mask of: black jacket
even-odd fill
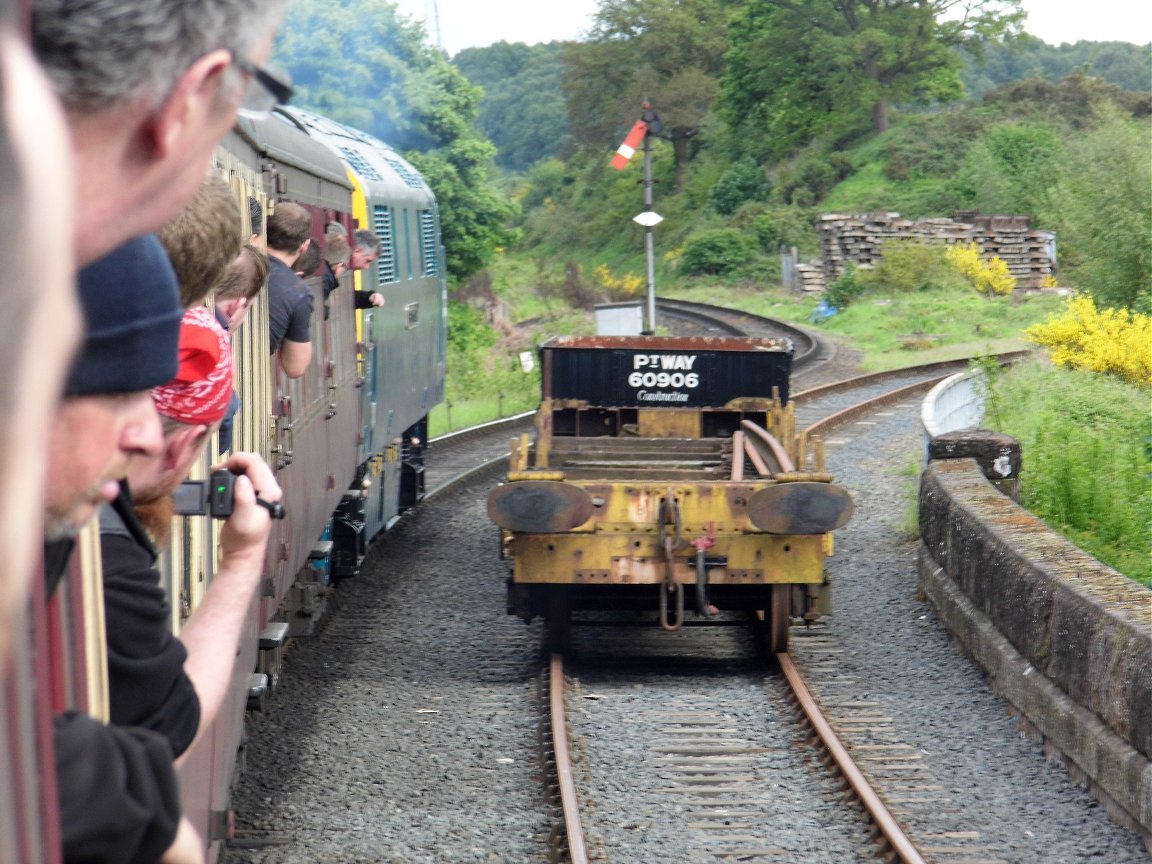
[[[103,510],[100,518],[109,682],[110,720],[115,725],[143,727],[166,735],[174,755],[180,756],[192,742],[200,721],[200,703],[191,681],[183,671],[187,650],[170,631],[170,606],[155,564],[158,552],[136,519],[129,501],[123,494],[114,505]]]
[[[178,783],[173,764],[173,754],[168,737],[145,728],[110,726],[72,710],[53,718],[53,732],[64,864],[153,864],[174,841],[181,816]],[[45,577],[50,597],[66,572],[72,547],[71,541],[45,544]]]

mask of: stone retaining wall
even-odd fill
[[[1152,835],[1152,593],[1068,543],[991,484],[977,459],[980,447],[940,447],[923,475],[920,490],[921,586],[944,622],[988,672],[998,690],[1053,744],[1148,837]],[[962,458],[948,458],[949,453],[963,453]]]

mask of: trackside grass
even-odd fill
[[[1016,437],[1022,445],[1021,504],[1088,553],[1137,581],[1152,588],[1152,426],[1148,390],[1102,374],[1079,370],[1068,370],[1037,362],[1010,369],[993,382],[987,405],[985,425]]]

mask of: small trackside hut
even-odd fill
[[[507,479],[488,495],[488,513],[501,530],[503,555],[514,562],[508,584],[508,610],[528,621],[540,615],[562,630],[571,610],[655,610],[664,629],[677,630],[691,613],[706,621],[722,610],[765,612],[774,650],[785,650],[792,616],[811,620],[829,610],[824,560],[832,551],[832,531],[844,525],[852,514],[851,496],[824,471],[822,444],[797,431],[788,396],[792,343],[786,339],[621,336],[557,337],[541,345],[542,400],[535,418],[535,441],[526,435],[513,443]]]

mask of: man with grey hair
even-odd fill
[[[348,266],[350,270],[365,270],[378,259],[381,247],[381,241],[374,233],[366,229],[361,229],[354,232],[351,258]],[[385,303],[385,298],[380,292],[367,290],[356,291],[355,308],[360,309],[374,307],[382,307]]]
[[[289,98],[292,88],[281,78],[261,68],[269,53],[285,0],[32,0],[32,46],[64,105],[72,136],[78,196],[74,237],[79,265],[90,263],[127,240],[159,227],[177,214],[199,186],[218,142],[232,125],[239,109],[265,113]]]

